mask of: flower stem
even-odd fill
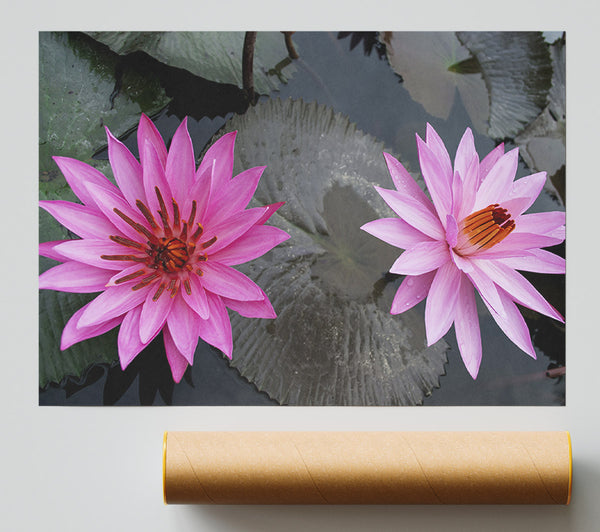
[[[253,74],[253,58],[257,32],[246,32],[245,35],[243,48],[242,69],[243,88],[251,102],[255,102],[255,96]]]
[[[296,32],[285,31],[281,33],[283,33],[284,34],[285,42],[286,47],[290,58],[294,59],[298,59],[299,55],[295,49],[293,42],[291,38],[292,34]]]

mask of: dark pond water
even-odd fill
[[[280,90],[260,98],[259,105],[273,99],[296,99],[323,104],[344,115],[361,130],[384,144],[387,151],[400,155],[403,163],[413,170],[419,169],[414,134],[424,135],[426,122],[431,123],[443,139],[452,157],[465,127],[473,127],[472,119],[457,88],[448,118],[438,118],[428,113],[409,93],[401,76],[391,69],[385,54],[385,47],[370,34],[319,33],[295,33],[294,38],[300,57],[295,63],[296,72]],[[193,367],[189,368],[180,384],[173,384],[160,336],[123,372],[118,365],[98,364],[88,368],[80,379],[68,378],[59,384],[52,383],[40,391],[39,400],[42,405],[270,405],[278,403],[239,374],[217,351],[200,340]],[[550,319],[522,309],[536,348],[537,360],[532,360],[507,339],[492,319],[482,303],[477,301],[484,351],[479,377],[474,381],[467,373],[461,360],[452,328],[445,337],[448,346],[446,363],[437,387],[423,400],[423,405],[561,405],[565,403],[565,377],[549,378],[546,371],[565,364],[564,327]],[[154,119],[164,138],[169,140],[184,116],[190,116],[189,127],[196,153],[200,155],[209,141],[232,116],[246,112],[247,103],[243,92],[236,88],[202,80],[182,70],[167,67],[139,53],[120,60],[156,73],[172,100]],[[526,275],[545,297],[564,315],[564,276]],[[534,206],[534,210],[562,210],[561,203],[551,191],[545,191]],[[474,130],[476,147],[481,155],[494,148],[496,141]],[[123,140],[137,156],[136,136],[134,131]],[[519,166],[518,177],[533,173],[522,160]],[[401,279],[385,278],[381,272],[392,293]],[[106,160],[106,150],[99,150],[95,157]],[[564,256],[564,245],[551,250]],[[415,311],[422,317],[424,313],[424,302]],[[514,140],[506,137],[507,148],[514,146]],[[392,188],[391,180],[383,185]]]

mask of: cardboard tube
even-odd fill
[[[570,499],[572,467],[570,436],[567,432],[167,432],[164,437],[163,480],[165,503],[220,504],[568,504]]]

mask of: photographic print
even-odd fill
[[[39,37],[39,183],[40,208],[39,405],[331,405],[342,406],[565,405],[565,227],[566,177],[565,33],[558,31],[506,32],[334,32],[40,32]]]

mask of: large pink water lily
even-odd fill
[[[249,278],[232,267],[259,257],[290,236],[285,231],[263,224],[282,204],[247,209],[265,167],[251,168],[232,178],[235,132],[224,135],[208,151],[196,170],[192,143],[185,118],[174,135],[169,150],[151,120],[142,114],[138,130],[139,160],[107,130],[109,157],[117,187],[94,168],[80,161],[64,157],[53,158],[82,204],[60,201],[41,201],[40,206],[81,239],[41,243],[40,254],[63,262],[40,275],[39,288],[82,293],[102,292],[74,314],[63,329],[61,344],[63,350],[78,342],[101,334],[120,325],[117,348],[123,370],[162,331],[167,358],[175,381],[180,381],[188,365],[192,364],[199,336],[231,358],[233,349],[231,326],[227,307],[246,317],[275,318],[275,313],[265,292]]]
[[[546,179],[545,171],[515,180],[518,161],[518,148],[505,153],[502,143],[480,161],[476,151],[471,130],[466,130],[459,144],[453,166],[443,141],[428,123],[425,142],[417,134],[417,143],[421,171],[431,197],[431,201],[399,162],[388,154],[384,154],[396,191],[375,187],[384,200],[400,218],[379,219],[365,224],[362,229],[390,244],[405,250],[390,268],[390,272],[405,275],[392,303],[391,314],[405,312],[427,297],[425,315],[427,341],[430,346],[444,336],[453,323],[462,360],[471,376],[476,379],[481,362],[482,346],[474,290],[476,289],[496,322],[510,340],[532,357],[536,356],[526,324],[515,303],[564,322],[563,318],[517,270],[546,273],[565,273],[565,260],[541,248],[561,243],[565,237],[565,212],[525,213],[541,192]]]

